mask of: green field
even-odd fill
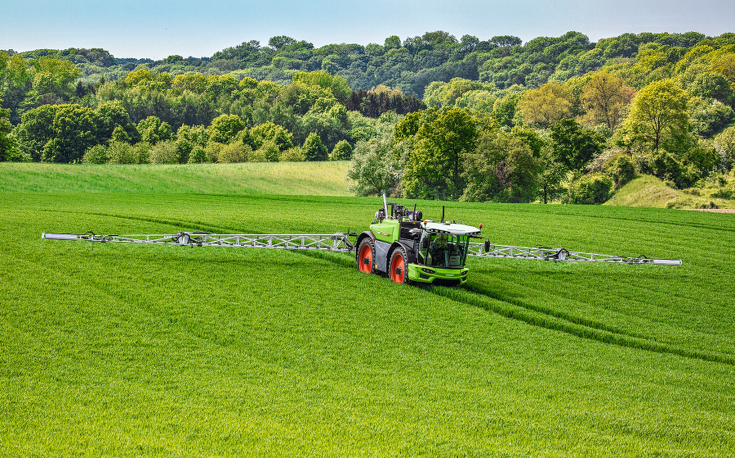
[[[349,161],[333,162],[265,163],[167,165],[86,165],[19,163],[0,163],[0,192],[86,192],[147,193],[250,194],[351,196],[345,177]]]
[[[683,267],[610,265],[471,258],[468,287],[424,289],[394,284],[385,278],[361,274],[348,254],[249,249],[105,244],[41,240],[41,232],[174,233],[181,230],[252,233],[326,233],[367,228],[381,201],[376,198],[274,195],[279,178],[259,177],[265,193],[250,192],[246,179],[235,189],[206,188],[188,192],[184,179],[176,191],[138,192],[116,180],[89,177],[98,169],[69,168],[62,187],[47,180],[42,192],[28,192],[27,183],[9,186],[1,168],[0,225],[0,456],[496,456],[733,456],[735,436],[735,215],[624,207],[448,203],[447,216],[484,227],[492,243],[557,246],[599,253],[683,259]],[[439,219],[442,202],[418,202],[426,217]],[[140,167],[140,183],[167,175],[153,167]],[[73,182],[99,181],[88,190],[73,188]],[[207,169],[191,168],[189,175],[203,177]],[[136,181],[136,172],[125,171],[127,181]]]
[[[619,206],[688,209],[699,208],[711,208],[714,204],[715,208],[730,209],[735,208],[735,200],[731,199],[714,198],[695,195],[671,188],[658,178],[646,175],[633,180],[615,192],[615,199],[607,201],[604,205]]]

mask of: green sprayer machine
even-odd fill
[[[465,265],[467,257],[532,259],[560,262],[593,262],[681,266],[682,260],[654,259],[643,256],[633,257],[606,255],[571,251],[564,248],[507,246],[492,244],[481,236],[481,228],[466,225],[460,221],[445,221],[443,207],[440,221],[425,220],[421,211],[387,201],[383,194],[383,205],[375,214],[375,218],[369,229],[358,235],[350,232],[329,234],[217,234],[197,232],[179,232],[175,234],[115,235],[98,235],[91,232],[80,234],[42,233],[42,239],[75,240],[104,243],[109,242],[188,246],[209,246],[301,250],[315,250],[350,253],[355,250],[357,268],[364,273],[388,275],[394,282],[456,286],[467,282],[469,270]]]

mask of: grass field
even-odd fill
[[[20,192],[97,192],[138,193],[259,194],[351,196],[345,177],[349,161],[333,162],[208,164],[174,165],[90,165],[19,163],[0,163],[0,191]]]
[[[715,198],[689,194],[669,187],[661,180],[655,177],[646,175],[636,178],[615,192],[615,199],[609,201],[604,205],[662,208],[690,209],[697,208],[708,208],[714,204],[717,208],[730,209],[735,209],[735,200],[729,199]]]
[[[215,186],[202,193],[104,191],[104,181],[94,192],[1,192],[0,200],[0,455],[7,456],[470,456],[731,456],[735,446],[735,215],[641,208],[538,205],[448,204],[448,217],[486,226],[482,233],[498,244],[559,246],[598,253],[684,259],[683,267],[608,265],[492,259],[470,259],[471,277],[468,287],[423,289],[393,284],[388,279],[359,273],[349,255],[249,249],[103,244],[41,240],[41,232],[168,233],[184,230],[253,233],[324,233],[367,228],[380,201],[375,198],[270,195],[221,192]],[[418,202],[427,217],[439,218],[441,202]]]

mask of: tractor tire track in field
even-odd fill
[[[722,363],[735,366],[735,358],[728,356],[685,349],[676,347],[658,342],[646,336],[628,332],[596,322],[571,315],[524,303],[475,286],[467,286],[463,288],[432,287],[428,289],[432,293],[458,302],[477,307],[496,313],[504,317],[524,322],[533,326],[562,332],[579,337],[604,343],[659,353],[669,354],[712,362]],[[219,232],[236,231],[236,229],[224,227],[214,227],[200,222],[170,219],[111,214],[98,212],[86,212],[47,210],[55,212],[81,214],[149,222],[208,231],[214,230]],[[354,266],[354,259],[350,256],[337,259],[322,252],[295,251],[300,254],[321,259],[347,267]]]
[[[498,314],[504,317],[524,322],[533,326],[562,332],[582,338],[609,344],[658,353],[670,354],[704,361],[735,365],[735,358],[728,356],[691,350],[660,343],[645,337],[635,337],[631,335],[579,324],[522,306],[518,305],[518,301],[505,299],[501,296],[475,292],[476,288],[458,289],[443,287],[435,287],[430,290],[435,294],[462,303],[478,307]]]
[[[455,287],[437,287],[423,288],[434,294],[468,305],[491,311],[501,316],[523,322],[530,325],[569,334],[574,336],[607,344],[658,353],[668,354],[706,361],[726,364],[735,366],[735,357],[680,348],[658,342],[646,336],[628,332],[606,325],[567,314],[553,311],[523,303],[475,286]],[[348,267],[354,267],[354,257],[330,256],[326,253],[297,251],[297,253]]]

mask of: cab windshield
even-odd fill
[[[419,262],[427,266],[439,268],[462,268],[465,262],[469,240],[469,236],[460,236],[448,234],[430,234],[424,233],[420,242],[419,257]]]

